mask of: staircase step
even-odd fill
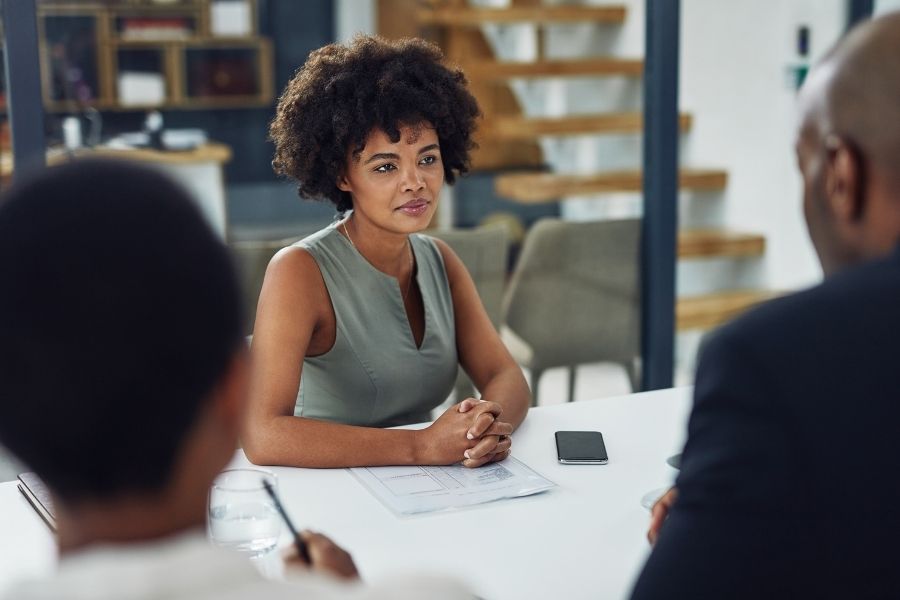
[[[469,78],[481,80],[500,80],[512,78],[556,77],[577,76],[616,76],[639,77],[643,75],[644,61],[639,59],[624,59],[608,57],[566,60],[545,60],[529,62],[499,61],[479,61],[465,66],[465,73]]]
[[[487,23],[503,24],[528,22],[543,23],[557,22],[564,23],[579,23],[583,22],[613,24],[622,24],[626,16],[626,7],[619,5],[595,6],[569,5],[559,6],[514,6],[502,8],[454,7],[421,8],[416,14],[420,23],[428,25],[437,25],[475,27]]]
[[[495,192],[500,196],[519,203],[528,204],[556,201],[563,197],[570,196],[620,192],[633,192],[642,190],[642,172],[635,171],[615,171],[586,175],[565,175],[549,173],[518,173],[497,176],[495,180]],[[727,172],[722,170],[706,169],[680,169],[680,188],[696,190],[720,190],[725,188],[727,181]]]
[[[697,329],[710,329],[734,318],[740,314],[760,303],[778,296],[775,292],[759,290],[743,290],[722,292],[699,296],[678,298],[676,305],[676,327],[678,331]]]
[[[693,230],[681,230],[678,235],[678,257],[683,258],[738,257],[746,257],[761,256],[765,250],[765,237],[759,234],[743,233],[724,230],[708,229],[697,229]]]
[[[485,131],[494,138],[510,141],[527,140],[542,136],[558,136],[619,133],[636,133],[642,131],[642,112],[624,112],[587,115],[577,115],[548,118],[527,118],[523,116],[512,116],[496,117],[486,124]],[[678,121],[682,132],[689,130],[692,124],[692,115],[682,113]]]

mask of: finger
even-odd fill
[[[513,433],[514,429],[511,423],[495,420],[492,424],[481,436],[489,435],[508,436]]]
[[[484,401],[478,399],[472,398],[468,398],[461,402],[458,406],[458,412],[463,413],[467,412]]]
[[[304,567],[309,567],[308,563],[300,557],[296,544],[292,544],[289,546],[285,547],[280,550],[280,554],[283,561],[293,567],[297,566]]]
[[[509,457],[511,452],[509,448],[505,449],[507,450],[488,454],[479,459],[467,459],[462,462],[463,466],[470,468],[476,468],[488,463],[499,462]]]
[[[474,423],[467,433],[467,439],[472,440],[482,437],[487,429],[495,422],[494,414],[489,413],[481,413],[476,416]]]
[[[499,440],[492,453],[497,454],[507,452],[511,449],[511,439],[507,436],[500,436]]]
[[[479,459],[486,455],[494,452],[499,440],[499,436],[489,436],[483,438],[473,447],[465,451],[464,454],[465,459]]]
[[[509,448],[502,452],[498,452],[492,455],[489,462],[499,462],[509,457],[511,453],[511,449]]]
[[[673,487],[668,490],[651,508],[651,520],[647,535],[649,543],[654,546],[658,539],[661,528],[668,515],[671,508],[677,496],[677,490]]]
[[[503,407],[498,403],[486,400],[480,400],[476,407],[477,412],[481,414],[490,412],[494,417],[498,417],[502,413]]]
[[[651,545],[655,545],[658,539],[660,529],[664,520],[665,516],[659,513],[656,513],[651,516],[651,520],[647,535],[647,539]]]
[[[470,468],[476,468],[488,463],[491,462],[492,454],[490,454],[483,457],[476,459],[468,459],[464,460],[461,464],[465,467]]]
[[[669,510],[675,502],[677,495],[677,491],[675,487],[672,487],[655,502],[651,509],[651,514],[656,514],[657,511],[663,511],[663,518],[667,515]]]

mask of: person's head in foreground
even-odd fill
[[[273,164],[277,173],[297,179],[301,196],[331,201],[339,212],[354,209],[354,220],[363,220],[406,233],[424,229],[433,217],[440,189],[445,181],[452,184],[456,176],[468,170],[472,139],[479,110],[474,97],[468,92],[463,72],[443,66],[441,49],[418,38],[389,41],[374,37],[358,36],[349,44],[331,44],[313,52],[282,93],[269,133],[277,148]],[[396,178],[411,178],[409,184],[418,187],[417,202],[393,214],[385,203],[396,190]],[[425,169],[410,169],[417,164]]]
[[[118,506],[134,506],[136,517],[100,534],[110,541],[204,524],[207,485],[233,454],[244,397],[245,365],[237,286],[228,254],[181,188],[155,172],[129,164],[81,161],[50,169],[9,189],[0,205],[0,331],[0,441],[46,482],[60,508],[60,546],[65,550],[91,541],[88,530],[100,530]]]
[[[811,73],[800,94],[800,126],[795,147],[804,185],[804,212],[810,235],[827,276],[846,267],[888,254],[900,240],[900,86],[900,13],[894,13],[858,26],[836,45]]]
[[[205,597],[220,585],[238,597],[283,597],[260,580],[254,567],[236,554],[213,551],[203,535],[210,482],[234,455],[245,400],[247,363],[236,280],[228,254],[182,188],[152,170],[115,162],[81,161],[48,170],[11,188],[0,203],[0,442],[46,482],[57,506],[59,546],[64,559],[58,580],[15,589],[10,597]],[[306,533],[314,569],[354,579],[357,571],[348,555],[322,535]],[[310,581],[308,592],[323,591],[327,582]],[[90,591],[78,586],[89,577]]]
[[[708,340],[699,360],[689,432],[676,485],[655,505],[648,537],[656,546],[635,588],[635,598],[655,598],[685,592],[692,597],[834,597],[875,598],[900,597],[900,579],[896,574],[896,536],[900,528],[900,487],[883,479],[894,470],[899,448],[896,422],[900,421],[900,380],[896,366],[900,345],[900,61],[900,12],[858,25],[834,46],[810,74],[800,94],[796,152],[803,183],[803,208],[810,236],[826,276],[821,285],[768,303],[725,326]]]

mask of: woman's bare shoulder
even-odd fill
[[[325,284],[314,256],[306,249],[300,246],[292,245],[279,250],[270,261],[266,272],[262,293],[267,296],[273,295],[308,306],[319,304],[323,299],[327,299]]]

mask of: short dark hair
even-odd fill
[[[240,298],[229,255],[183,189],[158,172],[145,167],[111,161],[79,161],[49,169],[9,189],[0,202],[0,442],[43,479],[66,502],[121,494],[160,491],[170,480],[176,458],[208,395],[225,374],[242,340]]]
[[[476,147],[472,137],[480,113],[476,100],[468,90],[462,71],[444,66],[441,50],[433,44],[414,38],[391,41],[359,35],[348,44],[331,44],[314,51],[288,84],[280,97],[275,118],[270,125],[270,136],[276,147],[273,167],[277,173],[297,179],[299,196],[332,201],[339,211],[351,209],[352,201],[349,193],[338,189],[337,180],[345,173],[348,152],[359,153],[363,148],[367,137],[375,127],[383,130],[394,143],[400,139],[399,127],[427,122],[434,126],[439,140],[446,182],[452,184],[457,174],[463,174],[469,170],[469,152]]]

